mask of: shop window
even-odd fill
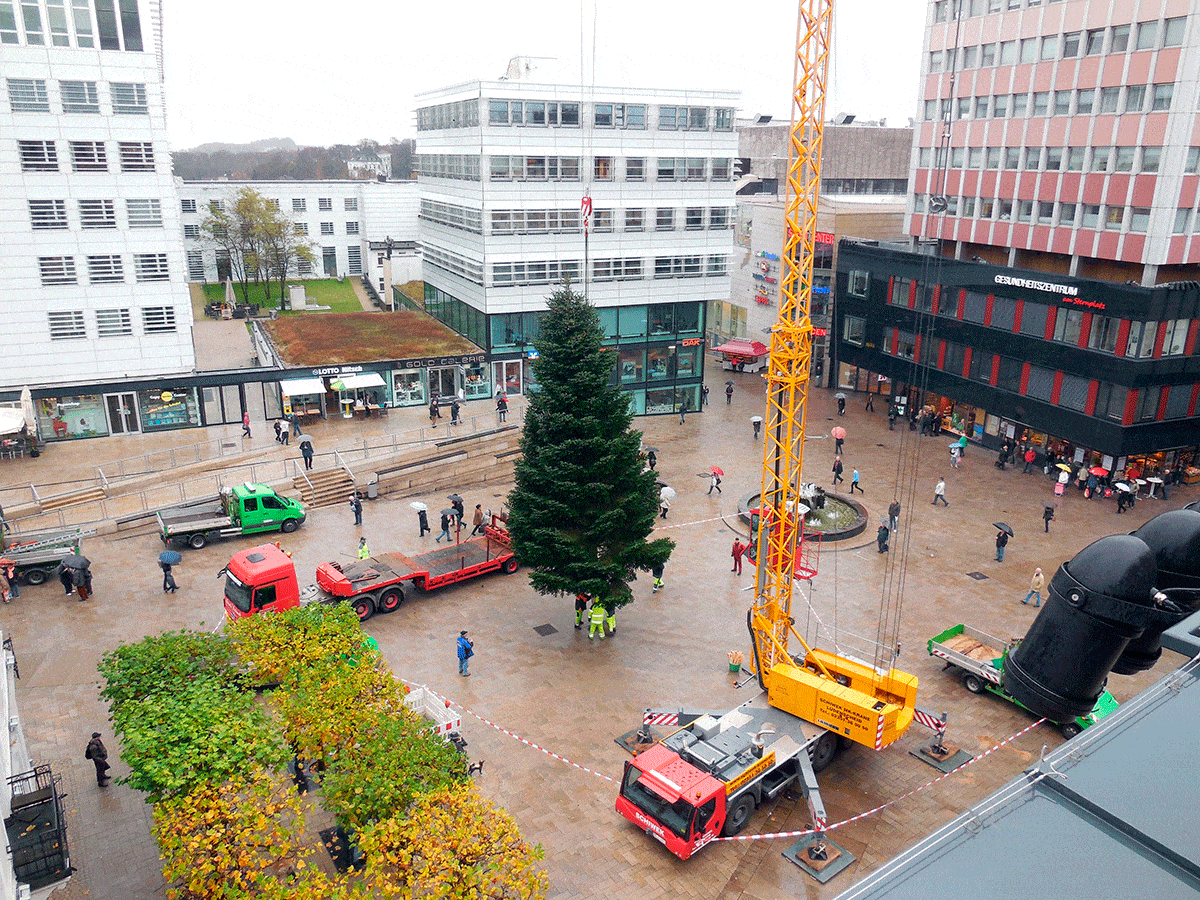
[[[140,391],[137,395],[142,429],[146,431],[153,431],[184,428],[199,424],[199,415],[194,388],[171,390]]]
[[[645,357],[645,350],[623,348],[619,351],[618,360],[618,378],[623,383],[644,381]]]
[[[843,326],[843,333],[842,337],[845,342],[862,348],[864,342],[865,328],[865,319],[860,317],[847,315],[844,319]]]
[[[661,347],[649,349],[648,354],[647,376],[651,380],[660,380],[673,377],[672,364],[672,354],[669,348]]]
[[[102,396],[94,395],[45,398],[38,400],[38,414],[42,435],[56,439],[74,439],[100,436],[108,434]]]
[[[867,297],[869,285],[870,275],[869,271],[857,270],[850,270],[848,282],[848,293],[852,296],[863,298]]]

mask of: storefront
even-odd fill
[[[288,417],[295,416],[302,421],[318,418],[324,418],[325,414],[324,400],[326,391],[324,382],[318,378],[303,378],[281,381],[279,384],[282,396],[282,406],[283,414]]]
[[[367,415],[372,407],[377,409],[387,405],[386,396],[386,382],[378,372],[360,372],[329,379],[329,389],[338,393],[337,402],[343,418],[350,418],[357,414]]]
[[[175,387],[168,389],[156,387],[151,389],[89,394],[41,397],[36,402],[40,430],[45,440],[67,440],[130,433],[163,431],[201,426],[201,420],[196,387]]]
[[[489,399],[493,394],[486,354],[481,352],[454,356],[403,360],[391,364],[389,379],[393,394],[391,401],[396,406],[411,406],[427,403],[434,397],[447,401],[457,398],[463,401]]]
[[[392,405],[399,407],[426,405],[427,397],[423,372],[419,371],[393,371],[391,375],[392,381]]]

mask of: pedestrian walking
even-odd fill
[[[657,457],[655,451],[651,449],[647,451],[647,462],[650,469],[652,471],[656,468]]]
[[[1024,458],[1025,465],[1023,470],[1023,474],[1030,474],[1031,472],[1032,466],[1036,458],[1036,454],[1032,447],[1026,449],[1023,459]]]
[[[89,570],[85,568],[71,568],[72,584],[80,602],[86,601],[91,594],[91,575]]]
[[[575,613],[576,617],[574,629],[581,631],[584,615],[588,608],[589,596],[584,593],[577,593],[575,600]]]
[[[451,405],[451,419],[450,424],[454,427],[459,425],[460,404],[458,400],[454,399]]]
[[[652,567],[651,572],[654,579],[652,593],[656,593],[661,590],[665,583],[662,578],[664,568],[664,564],[659,564]]]
[[[313,459],[314,451],[311,441],[306,439],[300,442],[300,447],[306,470],[311,470],[313,466]]]
[[[436,397],[431,400],[429,407],[429,416],[431,427],[436,428],[437,427],[437,420],[440,416],[438,409]]]
[[[680,424],[684,424],[689,406],[689,401],[687,396],[685,394],[680,404]]]
[[[931,505],[936,505],[939,500],[946,506],[948,506],[948,502],[945,498],[945,484],[944,477],[940,477],[935,487],[935,494]]]
[[[701,406],[709,406],[709,388],[707,385],[703,385],[701,391]]]
[[[358,559],[363,560],[368,559],[371,555],[365,536],[360,538],[357,550]]]
[[[660,513],[659,518],[666,519],[670,506],[669,498],[664,497],[660,497]]]
[[[473,529],[470,536],[474,536],[477,534],[485,534],[484,521],[484,517],[481,504],[477,504],[474,510],[473,517]]]
[[[0,567],[0,600],[5,604],[10,602],[11,581],[8,576],[6,567]]]
[[[65,592],[65,596],[70,596],[74,591],[73,576],[74,570],[60,562],[55,571]]]
[[[436,540],[439,544],[444,536],[449,543],[450,537],[449,531],[450,523],[450,516],[444,511],[441,516],[440,523],[441,532]]]
[[[950,447],[950,458],[952,467],[956,469],[959,468],[960,457],[961,455],[961,448],[956,444]]]
[[[1002,530],[998,530],[995,542],[996,550],[996,554],[995,561],[1002,562],[1005,548],[1008,542],[1008,534]]]
[[[844,396],[837,396],[838,416],[844,416],[845,412],[846,400]]]
[[[592,640],[598,631],[600,639],[605,639],[604,625],[606,616],[604,607],[600,603],[597,598],[592,601],[589,617],[589,640]]]
[[[898,499],[894,499],[888,509],[890,530],[893,534],[898,531],[898,524],[901,507]]]
[[[710,474],[710,486],[708,492],[710,496],[714,489],[720,494],[722,493],[720,488],[721,480],[715,471]]]
[[[865,411],[872,412],[874,411],[873,400],[874,395],[868,390],[867,397],[865,407]]]
[[[247,438],[251,438],[250,416],[247,410],[243,415],[242,426],[243,424],[243,436]]]
[[[888,540],[889,542],[889,530],[886,525],[882,524],[878,527],[876,537],[878,548],[878,553],[882,554],[889,551]]]
[[[1022,600],[1022,604],[1027,604],[1031,598],[1035,598],[1035,607],[1040,607],[1042,601],[1041,592],[1045,584],[1045,579],[1040,567],[1036,568],[1030,583],[1030,589],[1026,597]]]
[[[853,494],[857,488],[859,493],[865,494],[865,491],[861,488],[860,479],[860,475],[856,467],[852,471],[852,476],[850,484],[850,493]]]
[[[431,529],[428,523],[428,519],[426,510],[422,509],[417,511],[419,527],[419,538],[424,536],[425,533],[431,532]]]
[[[889,405],[888,416],[888,423],[889,431],[894,430],[894,427],[897,416],[897,407],[893,404]]]
[[[756,416],[752,418],[753,435],[755,439],[759,438],[762,421],[761,417]]]
[[[498,414],[500,423],[505,423],[508,409],[507,395],[501,394],[497,400],[496,407]]]
[[[840,456],[836,457],[835,458],[832,469],[833,475],[833,484],[835,485],[845,480],[844,479],[842,474],[844,470],[843,464]]]
[[[961,459],[965,459],[965,453],[968,440],[965,433],[960,436],[958,441],[959,449],[959,456]]]
[[[285,417],[279,420],[281,443],[285,446],[290,445],[291,427],[290,423]]]
[[[733,561],[733,567],[731,571],[740,575],[742,572],[742,560],[748,545],[743,545],[736,537],[732,547],[731,554]]]
[[[456,500],[452,500],[451,505],[455,511],[458,526],[461,527],[465,514],[465,506],[464,502],[461,498]]]
[[[278,443],[282,443],[282,426],[280,421],[277,420],[273,422],[273,427],[275,435],[275,441]]]
[[[844,444],[844,437],[835,436],[835,455],[840,455],[842,452]]]
[[[602,606],[606,614],[606,623],[609,634],[615,634],[616,626],[615,605],[611,606]]]
[[[85,750],[85,758],[93,762],[95,768],[98,787],[106,787],[111,778],[105,773],[111,768],[107,761],[108,754],[99,732],[93,732]]]
[[[172,573],[172,566],[165,562],[159,562],[163,572],[163,593],[173,593],[177,591],[177,585]]]
[[[350,495],[349,502],[350,507],[354,516],[354,523],[357,527],[362,525],[362,504],[356,492]]]
[[[1045,529],[1045,533],[1049,533],[1049,523],[1054,517],[1054,508],[1048,505],[1044,507],[1043,517]],[[1119,502],[1120,498],[1118,498]]]
[[[727,382],[725,390],[725,394],[727,401],[727,405],[731,405],[732,398],[734,391],[734,387],[732,382]]]
[[[462,629],[458,638],[456,647],[459,664],[459,674],[465,677],[469,676],[468,668],[469,660],[473,655],[473,643],[467,637],[468,632]]]

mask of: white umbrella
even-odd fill
[[[660,489],[660,498],[669,500],[674,498],[676,494],[675,490],[669,486],[665,486]]]
[[[427,511],[428,507],[425,503],[418,501],[414,501],[410,503],[410,507],[415,510],[422,511]]]
[[[30,388],[26,385],[22,390],[20,400],[25,423],[31,436],[36,433],[37,424],[36,415]]]

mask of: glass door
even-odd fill
[[[429,368],[430,397],[447,398],[457,398],[457,385],[456,376],[458,372],[458,366],[453,367]]]
[[[109,422],[110,434],[135,433],[140,432],[140,423],[135,395],[131,393],[105,395],[106,408]]]
[[[519,395],[522,391],[522,360],[514,360],[500,361],[493,363],[496,392],[501,392],[511,395]]]

